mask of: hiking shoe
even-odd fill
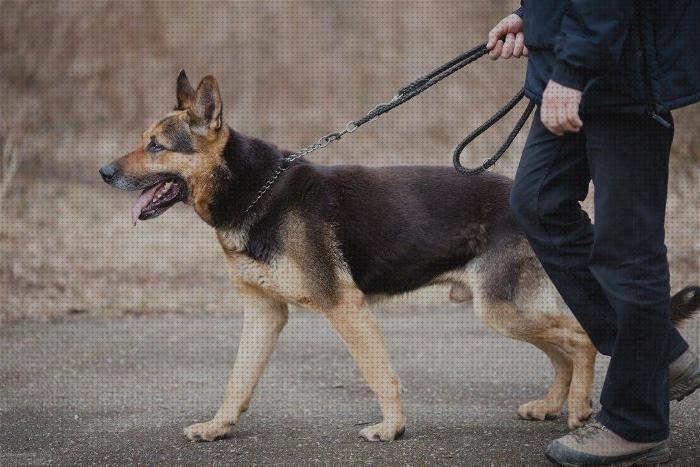
[[[697,356],[689,349],[669,365],[669,399],[679,401],[691,394],[700,387],[700,362]]]
[[[546,455],[549,460],[557,464],[565,466],[587,466],[606,465],[627,466],[665,463],[671,459],[670,452],[668,446],[668,440],[650,443],[641,443],[627,441],[611,431],[598,422],[592,422],[552,442],[547,448]]]

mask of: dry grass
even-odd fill
[[[398,87],[483,39],[490,25],[519,2],[407,1],[172,2],[158,1],[4,1],[0,2],[0,96],[4,115],[23,116],[19,152],[22,162],[6,195],[0,234],[0,320],[22,316],[51,316],[71,309],[107,311],[174,310],[196,311],[236,307],[226,289],[226,272],[211,231],[184,208],[173,209],[160,219],[131,228],[127,219],[131,196],[113,191],[99,181],[97,167],[134,147],[146,125],[173,107],[175,76],[184,67],[193,80],[211,72],[218,78],[224,95],[224,118],[237,129],[292,149],[306,144],[389,98]],[[322,163],[399,164],[407,163],[448,164],[453,144],[517,91],[523,78],[524,61],[492,63],[484,59],[314,159]],[[700,172],[699,107],[679,112],[668,228],[674,284],[698,280],[698,179]],[[478,161],[506,135],[509,121],[477,142],[468,157]],[[521,135],[496,170],[512,176],[524,139]]]

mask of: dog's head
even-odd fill
[[[222,164],[222,151],[228,137],[228,130],[222,121],[222,102],[217,82],[211,75],[203,78],[195,91],[183,70],[177,78],[177,104],[176,109],[155,123],[143,133],[142,143],[140,147],[100,169],[103,180],[116,188],[124,190],[144,190],[132,207],[132,221],[151,219],[158,216],[180,201],[193,205],[199,214],[206,218],[206,207],[211,196],[212,184],[209,180],[213,171]]]

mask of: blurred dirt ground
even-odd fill
[[[184,426],[211,418],[221,399],[228,374],[232,367],[242,323],[242,314],[157,314],[112,318],[93,316],[67,316],[50,323],[24,320],[0,329],[0,378],[0,465],[54,464],[69,465],[407,465],[530,466],[549,465],[542,453],[549,441],[567,433],[566,416],[546,422],[519,421],[515,412],[519,404],[544,395],[553,374],[545,355],[532,346],[494,334],[474,314],[470,306],[453,304],[445,306],[382,306],[377,316],[395,368],[402,381],[407,428],[404,438],[393,443],[369,443],[358,438],[358,431],[381,416],[374,396],[363,383],[343,345],[320,314],[293,311],[250,406],[228,439],[212,443],[189,443],[181,433]],[[698,420],[700,416],[700,393],[671,406],[671,447],[674,467],[699,465]],[[700,319],[686,325],[682,331],[695,350],[700,343]],[[598,397],[608,359],[598,358],[594,401]]]
[[[127,211],[134,195],[112,191],[97,177],[97,167],[134,148],[147,125],[173,107],[175,76],[184,67],[194,81],[211,72],[218,78],[224,97],[224,118],[236,129],[293,150],[304,145],[391,97],[397,88],[483,39],[489,27],[519,2],[405,1],[174,2],[158,1],[0,1],[0,101],[4,106],[0,123],[0,148],[11,144],[19,157],[19,167],[0,206],[0,322],[25,317],[47,318],[69,312],[134,313],[169,310],[208,311],[236,308],[227,290],[227,273],[212,232],[182,205],[154,221],[130,228]],[[449,164],[452,146],[514,93],[521,84],[525,61],[493,62],[483,59],[406,105],[313,158],[319,163],[400,164]],[[697,106],[678,112],[668,222],[669,253],[675,287],[698,280],[700,181],[700,110]],[[481,137],[470,152],[470,161],[480,161],[507,133],[511,121]],[[495,170],[512,176],[524,138],[524,132]],[[422,296],[426,300],[444,304],[444,294]]]

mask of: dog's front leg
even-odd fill
[[[278,337],[287,320],[287,305],[279,302],[264,298],[258,298],[252,302],[245,311],[243,328],[235,363],[229,379],[223,402],[213,419],[207,422],[194,424],[184,429],[185,436],[193,441],[212,441],[226,436],[237,421],[240,415],[247,409],[255,387],[266,366]]]
[[[377,396],[384,419],[381,423],[361,429],[360,435],[368,441],[391,441],[401,436],[405,428],[405,421],[400,398],[400,380],[390,365],[388,355],[381,334],[373,317],[365,305],[340,307],[332,311],[325,313],[331,324],[344,341],[361,373],[371,389]]]

